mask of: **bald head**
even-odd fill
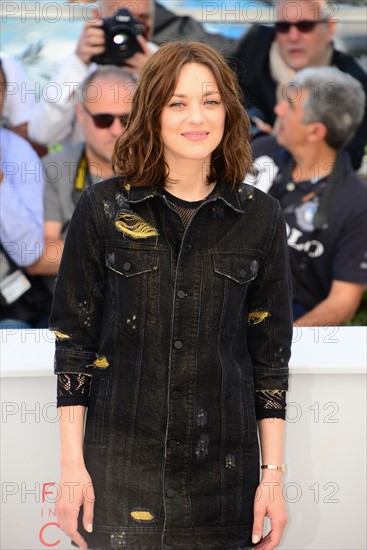
[[[99,66],[97,70],[87,77],[80,89],[76,110],[77,119],[83,133],[86,153],[91,173],[96,173],[105,178],[112,175],[111,163],[116,140],[125,130],[131,107],[132,98],[135,87],[135,79],[118,66]]]

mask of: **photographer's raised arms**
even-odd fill
[[[102,27],[105,35],[105,50],[102,54],[93,56],[92,61],[101,65],[111,64],[120,66],[125,65],[127,60],[132,57],[136,52],[144,53],[137,39],[138,35],[143,36],[145,28],[141,22],[133,17],[129,10],[125,9],[119,9],[113,17],[104,19]]]
[[[33,111],[29,126],[30,135],[36,135],[40,142],[50,148],[56,146],[77,143],[83,138],[75,116],[75,108],[77,88],[88,75],[95,70],[98,64],[111,64],[122,66],[126,72],[138,76],[142,68],[150,57],[159,47],[150,41],[154,23],[154,8],[155,4],[153,0],[139,0],[139,2],[102,0],[98,4],[100,9],[95,8],[95,17],[85,23],[74,53],[67,57],[50,80],[61,91],[59,100],[55,102],[43,97]]]

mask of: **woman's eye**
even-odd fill
[[[173,102],[168,106],[172,107],[177,108],[183,107],[185,105],[181,102]]]
[[[207,100],[205,103],[209,105],[218,105],[219,103],[219,101],[213,100]]]

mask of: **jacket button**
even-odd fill
[[[168,443],[169,448],[176,448],[179,444],[179,442],[173,439],[171,440],[169,440]]]
[[[245,269],[241,269],[240,272],[240,276],[242,279],[246,277],[247,273]]]
[[[186,293],[182,290],[179,290],[177,293],[177,297],[180,299],[182,299],[186,297]]]
[[[167,497],[172,498],[175,494],[175,490],[173,488],[169,488],[168,490],[167,488],[166,495]]]
[[[173,399],[176,400],[180,398],[181,394],[179,391],[175,390],[171,392],[173,393],[171,394]]]
[[[182,349],[183,345],[183,342],[180,340],[176,340],[174,343],[174,345],[175,349],[179,350]]]
[[[130,262],[125,262],[123,265],[123,270],[127,272],[128,271],[130,270],[132,266]]]
[[[171,536],[167,536],[165,539],[165,543],[167,546],[171,546],[173,543],[173,538]]]

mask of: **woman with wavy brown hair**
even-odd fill
[[[55,294],[51,325],[57,339],[55,369],[59,379],[59,395],[70,394],[70,406],[60,406],[61,450],[62,470],[57,515],[61,528],[82,548],[127,548],[131,550],[217,550],[273,549],[279,544],[286,521],[281,483],[283,430],[292,326],[290,307],[290,281],[284,223],[278,202],[242,182],[251,164],[248,119],[242,106],[235,76],[220,55],[205,44],[176,42],[163,46],[146,64],[134,94],[131,115],[126,132],[117,141],[114,162],[116,178],[89,187],[80,200],[69,229]],[[270,517],[271,531],[263,537],[264,516]]]
[[[236,79],[227,64],[215,51],[200,43],[176,43],[167,44],[151,61],[148,70],[144,71],[134,95],[133,107],[128,132],[117,142],[114,162],[116,174],[123,176],[137,186],[157,185],[164,187],[169,176],[167,163],[164,154],[164,145],[161,133],[161,116],[168,101],[172,98],[180,71],[185,65],[193,63],[203,65],[211,74],[207,81],[203,83],[203,94],[208,94],[214,90],[214,83],[221,97],[222,107],[226,114],[224,124],[223,138],[212,153],[207,183],[213,183],[224,176],[232,187],[242,180],[252,165],[251,152],[249,142],[249,121],[240,100],[240,94]]]

